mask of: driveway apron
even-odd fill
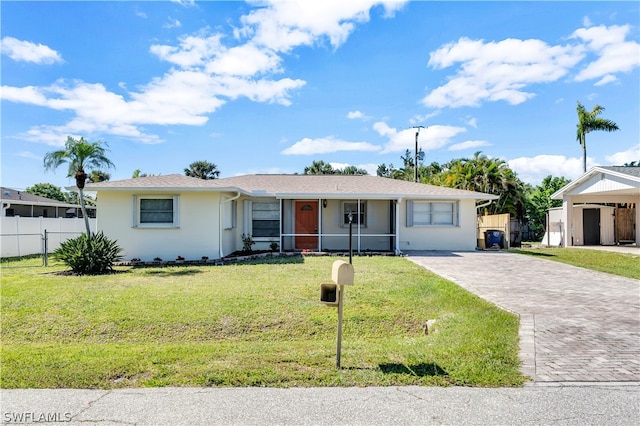
[[[522,361],[522,372],[536,382],[617,382],[640,381],[640,281],[519,254],[503,252],[469,252],[416,251],[407,253],[408,259],[453,282],[488,301],[520,316],[520,357]]]

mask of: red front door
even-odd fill
[[[295,249],[318,249],[318,201],[295,201],[295,234],[315,234],[312,236],[295,236]]]

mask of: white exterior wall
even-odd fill
[[[25,217],[15,216],[13,217],[0,217],[0,237],[1,257],[8,257],[23,256],[43,253],[43,236],[45,229],[48,233],[48,253],[58,248],[61,242],[87,232],[83,218],[63,218]],[[96,219],[89,219],[91,231],[96,232]]]
[[[477,243],[476,234],[477,218],[475,204],[475,200],[459,200],[458,207],[458,226],[415,226],[407,227],[407,200],[403,200],[400,206],[399,219],[400,226],[399,229],[399,247],[401,251],[414,250],[451,250],[466,251],[475,250]]]
[[[155,192],[151,193],[106,191],[98,193],[97,226],[106,236],[117,241],[124,251],[124,259],[139,258],[144,261],[150,261],[157,257],[166,260],[175,260],[179,255],[188,260],[197,260],[204,256],[214,259],[219,257],[220,233],[220,194],[211,192]],[[177,228],[154,228],[134,227],[134,195],[179,195],[179,224]]]
[[[606,206],[592,205],[573,205],[573,246],[580,246],[584,245],[583,210],[586,209],[600,209],[600,245],[611,245],[615,244],[614,233],[614,215],[615,208]]]

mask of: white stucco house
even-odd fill
[[[561,233],[561,246],[589,245],[632,244],[640,246],[640,234],[637,229],[637,225],[640,221],[640,167],[600,166],[591,169],[553,194],[552,199],[564,200],[560,215]]]
[[[371,176],[344,175],[248,175],[212,180],[204,180],[178,175],[165,175],[87,184],[85,191],[97,193],[97,227],[124,249],[126,258],[152,259],[156,257],[171,260],[181,256],[187,259],[220,258],[243,248],[242,235],[250,235],[256,243],[253,250],[267,250],[275,242],[280,251],[320,251],[345,250],[349,248],[349,215],[352,221],[353,231],[352,247],[354,251],[389,251],[399,253],[405,250],[474,250],[476,246],[476,225],[477,205],[497,199],[494,195]]]

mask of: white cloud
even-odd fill
[[[635,161],[640,163],[640,144],[632,147],[625,151],[615,153],[611,155],[605,157],[605,159],[609,164],[621,166],[621,165]]]
[[[344,151],[379,151],[381,147],[365,142],[351,142],[338,139],[332,136],[314,139],[304,138],[291,146],[283,150],[281,153],[285,155],[304,155],[323,154]]]
[[[1,47],[1,53],[6,55],[16,61],[32,62],[38,64],[50,64],[64,62],[60,54],[47,46],[41,44],[37,44],[27,41],[22,41],[12,37],[5,37],[0,41]]]
[[[422,114],[417,114],[413,117],[409,119],[409,122],[412,126],[417,125],[423,124],[429,120],[429,119],[434,117],[440,114],[440,111],[436,110],[432,112],[427,114],[421,115]]]
[[[632,28],[628,25],[615,26],[602,26],[578,29],[572,34],[572,38],[584,41],[589,50],[597,54],[597,59],[582,69],[575,78],[578,82],[593,79],[600,79],[595,85],[602,85],[616,80],[613,74],[621,72],[627,73],[640,66],[640,44],[635,41],[625,41]]]
[[[520,157],[508,161],[509,167],[517,173],[519,178],[525,182],[535,185],[539,184],[546,176],[551,175],[555,177],[565,177],[572,180],[583,174],[583,163],[582,158],[568,158],[562,155],[539,155],[534,157]],[[592,158],[587,157],[587,169],[597,165]]]
[[[443,69],[460,63],[457,74],[450,78],[448,82],[427,94],[422,100],[425,106],[439,108],[449,107],[478,106],[484,101],[496,101],[503,100],[513,105],[520,104],[535,95],[523,89],[531,84],[555,81],[568,73],[571,68],[583,58],[583,46],[550,46],[540,40],[532,39],[527,40],[507,39],[497,42],[485,42],[481,40],[472,40],[464,37],[455,42],[447,44],[431,53],[428,65],[435,69]]]
[[[467,117],[466,122],[466,124],[474,128],[477,128],[477,118],[473,117]]]
[[[454,144],[450,146],[449,147],[449,151],[458,151],[487,146],[491,146],[490,142],[484,141],[465,141],[465,142]]]
[[[373,128],[379,135],[389,139],[381,153],[398,152],[402,152],[407,149],[414,150],[415,148],[416,129],[412,128],[404,129],[399,131],[390,127],[383,121],[374,123]],[[434,125],[420,130],[418,137],[419,147],[425,151],[438,149],[448,144],[453,137],[458,134],[466,131],[466,129],[461,127],[438,125]]]
[[[458,41],[446,44],[431,53],[428,64],[431,68],[440,69],[457,66],[456,74],[449,77],[446,83],[429,92],[421,101],[425,106],[434,108],[478,106],[483,102],[502,101],[515,105],[522,103],[536,95],[526,88],[534,84],[553,82],[567,75],[582,61],[595,55],[595,59],[587,63],[575,76],[575,81],[598,79],[595,85],[604,85],[617,81],[615,74],[622,72],[628,73],[640,65],[640,44],[635,41],[625,41],[631,30],[630,25],[589,27],[590,21],[586,17],[584,22],[587,27],[576,30],[570,36],[568,45],[550,45],[538,39],[510,39],[488,42],[461,37]]]
[[[37,160],[42,161],[43,157],[41,156],[39,156],[29,151],[22,151],[18,153],[17,156],[25,158]]]
[[[187,7],[191,7],[195,6],[195,0],[171,0],[172,3],[176,3],[182,6]]]
[[[178,46],[160,45],[152,45],[149,51],[161,59],[187,69],[205,65],[205,61],[209,61],[224,50],[221,40],[222,35],[218,34],[211,35],[200,33],[195,35],[187,35],[180,37]]]
[[[252,11],[247,15],[243,16],[242,21],[245,27],[236,33],[241,34],[253,34],[253,42],[279,52],[287,53],[296,46],[313,44],[326,38],[335,49],[345,42],[358,23],[368,22],[369,18],[369,12],[375,5],[382,5],[385,10],[385,17],[391,16],[397,10],[403,6],[404,0],[391,2],[372,0],[346,1],[341,0],[309,1],[302,2],[271,0],[267,0],[262,3],[267,6]]]
[[[349,119],[356,119],[367,120],[371,118],[360,111],[358,110],[354,111],[348,112],[347,117]]]
[[[181,22],[177,19],[170,17],[167,18],[167,22],[164,26],[163,24],[163,28],[168,29],[179,28],[182,26]]]
[[[215,59],[208,63],[206,69],[208,73],[245,76],[252,76],[260,73],[271,72],[273,73],[282,72],[280,65],[282,58],[269,49],[259,48],[250,44],[247,44],[226,50]]]
[[[93,133],[103,133],[127,137],[146,143],[154,143],[162,141],[157,135],[147,134],[138,127],[145,125],[201,125],[207,122],[209,116],[227,102],[243,97],[255,102],[274,103],[287,106],[291,104],[292,93],[307,84],[304,80],[274,77],[285,72],[282,68],[283,55],[297,47],[329,41],[335,49],[343,43],[359,23],[368,21],[370,10],[381,5],[388,17],[404,3],[369,0],[350,2],[332,0],[327,2],[292,2],[270,1],[250,4],[254,9],[239,19],[243,27],[232,31],[237,38],[232,46],[224,45],[224,33],[212,34],[206,29],[179,38],[176,44],[155,44],[149,47],[152,54],[176,67],[132,91],[120,84],[118,93],[109,91],[101,84],[86,83],[81,81],[60,81],[46,87],[2,87],[1,99],[46,107],[56,110],[72,112],[73,117],[63,126],[40,125],[22,134],[25,139],[59,145],[63,143],[67,134],[89,136]],[[13,54],[20,49],[40,52],[39,60],[31,56],[32,61],[58,60],[59,55],[51,49],[6,37],[3,41],[3,53]],[[342,145],[329,139],[333,150],[377,150],[380,148],[366,143],[346,142]],[[178,20],[169,17],[170,27],[180,26]],[[184,6],[195,6],[194,1],[177,1]]]

